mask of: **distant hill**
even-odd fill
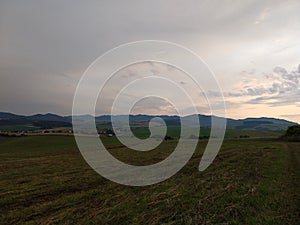
[[[11,114],[13,113],[0,112],[0,130],[3,131],[25,131],[30,130],[45,129],[49,129],[59,127],[70,127],[72,126],[71,121],[66,118],[58,115],[47,113],[49,114],[38,114],[30,116],[19,115]]]
[[[227,118],[227,129],[250,130],[270,130],[274,131],[279,130],[286,130],[290,126],[298,124],[296,123],[281,119],[261,117],[262,118],[250,118],[235,120],[236,119]],[[138,122],[148,122],[155,117],[159,117],[163,119],[167,125],[172,126],[180,126],[180,116],[174,116],[162,115],[158,116],[144,115],[130,115],[130,120],[133,125]],[[198,116],[199,121],[201,127],[210,128],[211,126],[211,122],[212,116],[204,115],[198,114],[200,115],[191,115],[181,118],[188,122],[192,127],[195,116]],[[102,116],[96,117],[96,122],[100,123],[103,122],[110,122],[111,117],[106,115],[107,116]],[[126,116],[113,116],[119,119]],[[217,118],[219,117],[214,117]]]
[[[38,114],[30,116],[25,117],[28,119],[34,120],[49,121],[61,121],[70,122],[66,120],[68,120],[68,119],[62,116],[61,116],[54,114],[49,113],[45,114]]]
[[[47,129],[59,127],[72,127],[72,116],[62,116],[50,113],[44,114],[38,114],[29,116],[19,115],[14,114],[6,112],[0,112],[0,130],[4,130],[8,127],[12,128],[13,126],[21,128],[27,126],[36,129]],[[236,120],[230,118],[226,118],[227,122],[227,129],[248,130],[269,130],[273,131],[282,130],[286,130],[290,126],[298,124],[296,123],[281,119],[261,117],[262,118],[249,118]],[[201,127],[210,128],[212,116],[198,114],[200,115],[191,115],[180,118],[179,116],[159,115],[161,116],[143,115],[129,115],[131,125],[136,126],[147,126],[148,122],[155,117],[159,117],[163,119],[168,126],[180,126],[181,119],[184,119],[189,125],[193,126],[194,117],[198,117]],[[111,123],[111,116],[109,115],[96,116],[95,119],[96,123]],[[81,121],[89,120],[93,118],[91,115],[80,115],[73,118]],[[114,118],[118,120],[123,120],[128,116],[124,115],[115,115]]]
[[[0,112],[0,120],[3,119],[13,119],[24,118],[25,116],[18,115],[10,113],[4,112]]]

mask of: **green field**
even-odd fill
[[[120,185],[103,178],[95,172],[86,164],[77,148],[73,136],[30,136],[15,138],[0,138],[0,224],[7,224],[300,224],[300,143],[279,141],[275,139],[226,139],[216,159],[205,172],[199,172],[197,168],[207,140],[200,140],[198,148],[189,163],[178,173],[169,179],[161,183],[145,187],[132,187]],[[151,164],[161,160],[169,155],[177,141],[166,141],[158,148],[152,151],[139,153],[124,148],[113,138],[105,138],[104,141],[114,156],[126,162],[139,165]]]
[[[1,127],[0,125],[0,131],[30,131],[39,130],[39,128],[31,125],[5,125],[7,126],[2,125]]]
[[[259,130],[243,130],[231,129],[227,129],[225,133],[225,137],[228,138],[239,138],[241,135],[244,136],[246,135],[253,138],[258,137],[278,137],[284,134],[285,131],[277,130],[279,131]],[[134,127],[132,128],[131,128],[133,133],[138,137],[142,138],[146,138],[150,136],[150,132],[148,127]],[[167,129],[167,135],[172,137],[175,138],[179,138],[180,136],[181,127],[179,126],[168,126]],[[200,132],[200,137],[208,137],[210,134],[210,128],[201,127]],[[162,129],[160,128],[158,127],[158,129]]]

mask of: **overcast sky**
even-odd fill
[[[30,114],[51,112],[64,115],[71,114],[74,91],[81,76],[88,66],[98,57],[107,51],[121,44],[134,41],[154,39],[178,43],[194,51],[207,63],[216,76],[223,90],[227,106],[227,116],[235,118],[254,117],[277,117],[300,122],[300,0],[275,1],[236,1],[232,0],[214,1],[152,1],[76,1],[72,0],[24,1],[1,0],[0,5],[0,111],[7,111],[20,114]],[[134,113],[173,114],[173,110],[161,101],[151,103],[147,100],[146,107],[138,106]],[[109,112],[99,104],[98,114]],[[209,114],[208,111],[199,107],[200,112]],[[116,82],[116,87],[112,84],[111,89],[118,87],[121,83]]]

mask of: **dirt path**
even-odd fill
[[[294,216],[298,217],[300,224],[300,201],[299,197],[300,189],[300,183],[299,179],[300,175],[300,143],[294,142],[287,142],[283,143],[285,148],[288,153],[287,170],[287,178],[288,182],[287,187],[289,190],[289,199],[293,200],[290,204],[291,207],[297,210],[298,214]]]

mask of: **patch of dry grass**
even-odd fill
[[[196,152],[188,164],[176,175],[164,182],[146,187],[130,187],[117,184],[103,178],[92,170],[83,159],[77,149],[73,137],[63,136],[34,136],[21,138],[1,138],[0,143],[0,224],[157,224],[296,224],[299,220],[299,179],[300,143],[289,143],[268,139],[226,140],[219,154],[211,166],[205,172],[199,172],[197,169],[206,141],[200,141]],[[113,139],[106,139],[106,144],[114,155],[120,159],[135,164],[150,164],[166,157],[171,153],[177,141],[167,141],[155,151],[150,151],[145,154],[134,154],[129,150],[117,147],[121,145]]]

